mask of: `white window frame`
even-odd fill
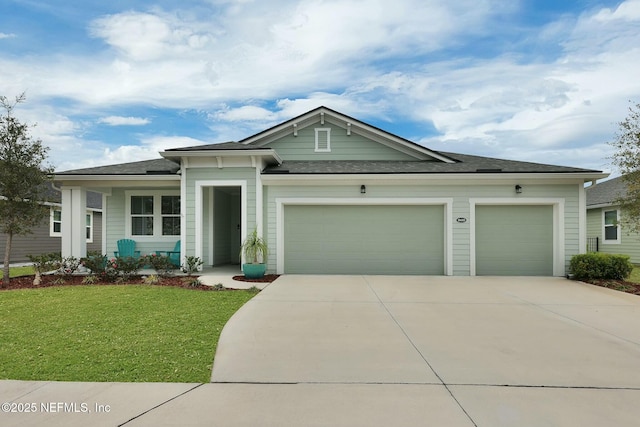
[[[315,152],[331,152],[331,128],[315,128]],[[320,133],[326,133],[326,147],[320,147],[319,142],[319,137]]]
[[[141,242],[156,242],[160,241],[173,242],[180,238],[180,235],[174,235],[166,236],[162,235],[162,219],[161,200],[162,196],[181,196],[180,190],[131,190],[125,192],[125,237]],[[131,196],[152,196],[154,201],[153,218],[153,235],[133,235],[131,232],[132,221],[131,206]],[[181,220],[181,227],[184,227],[184,220],[180,214]]]
[[[602,209],[602,244],[621,244],[621,228],[619,223],[620,219],[620,210],[616,208],[617,209]],[[606,225],[606,212],[616,212],[616,225]],[[617,228],[616,239],[606,239],[606,228],[614,226]]]
[[[50,206],[50,237],[62,237],[62,208],[59,206]],[[90,236],[86,240],[87,243],[93,243],[94,227],[94,218],[93,211],[87,209],[86,215],[90,217],[89,234]],[[55,211],[61,212],[61,218],[59,222],[55,220]],[[56,223],[60,223],[60,231],[55,231],[54,224]],[[85,219],[86,222],[86,216]],[[86,236],[86,230],[85,233]]]

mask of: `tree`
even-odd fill
[[[629,106],[629,114],[624,120],[618,123],[619,127],[614,140],[608,143],[616,149],[615,153],[611,157],[612,162],[621,171],[622,178],[626,185],[626,193],[617,195],[617,199],[615,203],[620,205],[623,215],[620,222],[626,228],[632,231],[640,232],[640,103]]]
[[[11,102],[4,96],[0,96],[0,105],[4,111],[0,117],[0,232],[7,235],[4,258],[4,275],[2,285],[9,284],[9,269],[12,241],[14,236],[30,234],[32,228],[40,223],[47,214],[47,209],[43,204],[46,188],[45,183],[49,181],[53,170],[50,166],[44,166],[48,149],[42,145],[41,140],[32,138],[29,133],[29,126],[21,122],[13,116],[13,111],[17,104],[26,101],[24,93],[15,98],[15,102]]]

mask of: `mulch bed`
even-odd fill
[[[77,275],[66,277],[55,275],[43,275],[41,285],[33,286],[34,275],[29,276],[23,276],[10,279],[9,285],[4,287],[0,278],[0,290],[8,290],[23,289],[40,288],[56,286],[69,286],[80,285],[95,286],[106,285],[129,284],[144,284],[144,276],[140,275],[131,276],[125,283],[101,282],[96,282],[89,285],[83,283],[84,276]],[[197,276],[190,277],[182,276],[172,276],[170,277],[160,278],[160,281],[153,285],[160,286],[169,286],[195,290],[208,291],[216,291],[220,288],[199,284],[194,287],[191,283]],[[244,279],[244,276],[234,276],[234,280],[252,282],[268,283],[276,279],[279,275],[267,275],[261,279],[257,280]],[[63,279],[65,283],[59,283],[59,279]]]
[[[629,282],[622,280],[614,280],[610,279],[606,280],[598,279],[599,280],[594,279],[592,280],[584,280],[584,282],[603,287],[611,289],[636,295],[640,295],[640,284],[636,283]]]

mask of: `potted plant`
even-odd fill
[[[242,267],[246,278],[249,279],[259,279],[263,277],[266,271],[266,262],[268,250],[268,247],[264,239],[258,236],[257,229],[253,229],[255,230],[246,238],[241,247],[241,254],[244,254],[245,262]]]

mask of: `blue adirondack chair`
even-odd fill
[[[115,257],[132,257],[136,259],[140,258],[140,251],[135,251],[136,243],[134,240],[128,239],[122,239],[117,241],[118,251],[114,252]]]
[[[175,245],[173,250],[171,251],[156,251],[156,255],[164,255],[168,256],[173,265],[177,267],[180,267],[180,258],[181,246],[181,242],[182,241],[178,240]]]

